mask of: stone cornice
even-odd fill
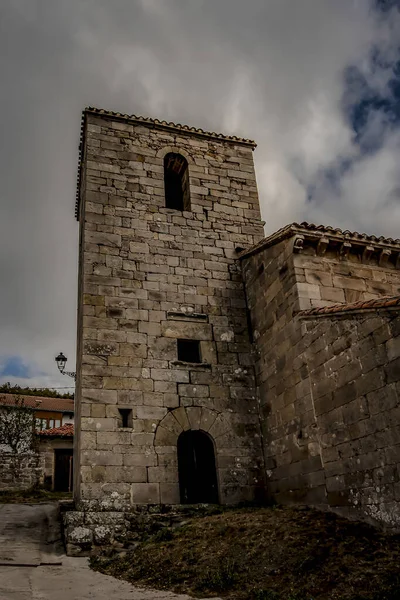
[[[399,267],[400,247],[400,239],[387,238],[347,231],[327,226],[304,223],[293,223],[282,228],[264,239],[256,245],[240,252],[239,257],[241,259],[251,256],[284,240],[293,237],[293,252],[301,253],[306,245],[315,247],[317,255],[322,256],[331,248],[335,248],[340,258],[346,259],[351,252],[361,252],[363,262],[369,262],[370,256],[378,254],[378,261],[381,266],[385,266],[390,258],[396,258],[396,266]]]

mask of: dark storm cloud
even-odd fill
[[[358,67],[369,87],[386,96],[398,47],[400,26],[395,5],[379,14],[367,0],[238,1],[227,0],[4,0],[0,7],[0,98],[2,142],[0,146],[0,272],[2,284],[0,299],[0,357],[18,356],[23,364],[30,364],[31,382],[46,385],[68,385],[64,378],[58,377],[53,356],[62,349],[73,362],[75,344],[77,228],[73,213],[81,109],[86,105],[151,116],[257,139],[256,165],[263,212],[268,232],[290,221],[304,218],[398,236],[398,130],[371,118],[364,135],[380,135],[380,145],[375,154],[364,157],[343,107],[346,68]],[[370,55],[375,46],[386,60],[379,69],[372,69]],[[353,89],[352,104],[357,105],[362,93]],[[329,173],[335,173],[335,186]]]

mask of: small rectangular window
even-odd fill
[[[186,362],[197,363],[201,363],[200,342],[196,340],[177,339],[178,353],[178,360]]]
[[[119,411],[120,417],[119,421],[119,426],[123,428],[132,428],[133,424],[132,413],[132,409],[128,409],[124,408],[126,409],[118,409]]]

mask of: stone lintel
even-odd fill
[[[208,321],[208,315],[203,313],[186,312],[180,311],[167,311],[167,320],[177,320],[196,321]]]

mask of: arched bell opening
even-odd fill
[[[181,433],[178,439],[177,447],[180,495],[180,500],[182,504],[188,504],[207,503],[214,504],[219,503],[217,475],[214,446],[213,441],[207,433],[199,430],[189,430]]]
[[[170,152],[164,156],[164,175],[165,197],[165,204],[166,208],[183,211],[190,211],[190,205],[189,172],[188,163],[185,157],[179,154]]]

